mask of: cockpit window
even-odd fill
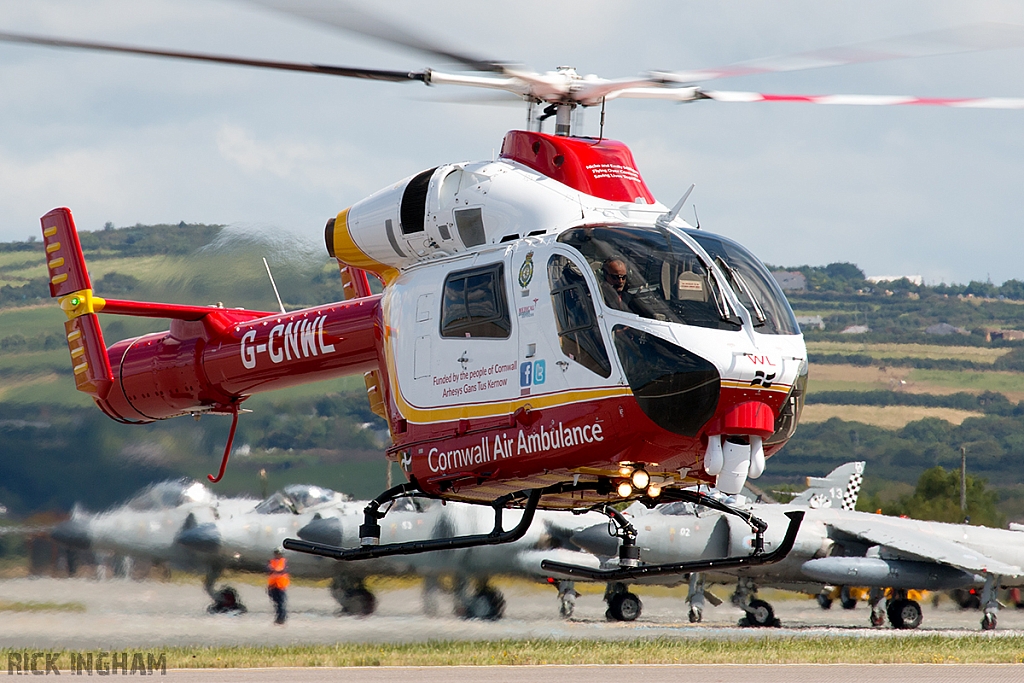
[[[310,509],[334,502],[340,502],[351,499],[345,495],[332,490],[316,486],[299,484],[285,487],[257,505],[256,511],[261,514],[281,514],[285,513],[300,514]]]
[[[659,506],[657,510],[659,514],[670,516],[694,516],[696,507],[693,503],[678,501]]]
[[[738,330],[742,323],[728,305],[715,279],[695,252],[669,230],[620,226],[573,228],[559,236],[559,241],[574,247],[586,258],[600,283],[605,306],[610,309],[626,311],[646,318],[714,329]]]
[[[507,339],[511,332],[511,321],[506,297],[502,262],[449,275],[444,284],[441,319],[441,336],[451,338],[471,337],[476,338],[494,338]]]
[[[761,262],[742,246],[728,239],[691,229],[689,233],[713,259],[721,259],[720,265],[736,295],[749,312],[756,331],[763,334],[799,334],[799,328],[794,315],[778,284]]]
[[[610,360],[598,326],[591,292],[582,273],[573,261],[565,256],[557,254],[548,259],[548,275],[561,350],[566,356],[606,379],[611,373]]]
[[[191,503],[209,503],[214,500],[214,496],[209,489],[199,482],[188,479],[161,482],[147,487],[128,501],[128,507],[138,511],[170,509]]]

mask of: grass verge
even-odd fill
[[[180,648],[153,651],[154,656],[166,655],[167,669],[210,668],[392,666],[408,666],[582,664],[715,664],[872,663],[1024,663],[1024,637],[914,635],[901,637],[753,637],[741,639],[642,639],[626,641],[559,640],[445,641],[411,644],[348,644],[280,647]],[[0,649],[0,660],[6,659],[6,652]]]
[[[85,605],[78,602],[39,602],[35,601],[15,602],[0,600],[0,612],[47,612],[51,611],[62,612],[76,612],[81,613],[86,611]]]

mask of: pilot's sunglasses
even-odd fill
[[[625,281],[627,279],[627,275],[620,275],[609,273],[605,273],[605,277],[613,278],[617,279],[621,281]]]

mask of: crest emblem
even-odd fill
[[[518,273],[518,283],[522,288],[526,288],[532,280],[534,272],[533,257],[533,251],[527,253],[525,260]]]

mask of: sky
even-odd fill
[[[54,206],[70,206],[80,229],[185,221],[230,224],[241,230],[278,230],[302,239],[319,240],[326,219],[379,188],[441,163],[492,158],[507,130],[525,126],[525,106],[466,101],[465,89],[359,81],[334,77],[0,44],[0,242],[38,235],[38,218]],[[605,135],[628,143],[654,196],[671,207],[689,186],[703,228],[738,240],[769,264],[788,266],[853,261],[869,275],[923,275],[927,283],[1024,279],[1024,112],[918,107],[847,107],[773,103],[617,101],[608,104]],[[703,2],[604,0],[379,1],[360,4],[456,49],[545,71],[566,64],[611,79],[653,70],[691,70],[988,21],[1024,26],[1024,5],[1016,1],[872,0],[845,3],[802,0]],[[443,59],[374,41],[237,0],[0,0],[0,30],[251,57],[379,68],[452,70]],[[1024,47],[709,81],[708,89],[810,94],[854,93],[940,97],[1024,97]],[[582,132],[596,135],[599,113],[587,109]]]

